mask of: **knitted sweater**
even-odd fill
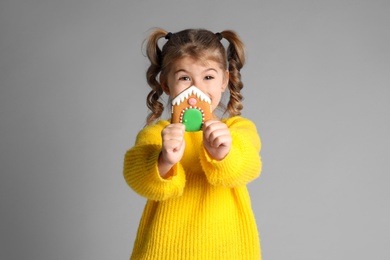
[[[241,117],[234,117],[223,121],[229,128],[232,138],[231,150],[223,160],[219,161],[212,159],[203,146],[202,139],[202,131],[185,133],[185,151],[181,161],[170,169],[168,180],[161,178],[158,171],[157,161],[162,147],[161,131],[170,122],[163,120],[142,130],[137,136],[135,146],[126,153],[124,163],[124,177],[129,186],[135,191],[148,199],[140,223],[131,259],[165,259],[169,260],[182,259],[235,259],[256,260],[261,259],[261,253],[258,233],[246,184],[258,177],[262,166],[259,154],[261,145],[255,125],[250,121]]]

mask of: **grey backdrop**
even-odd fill
[[[264,167],[261,177],[249,185],[254,210],[261,235],[264,260],[363,259],[390,259],[389,190],[390,98],[390,2],[385,0],[347,1],[303,1],[278,0],[260,1],[149,1],[3,0],[0,5],[0,124],[0,207],[0,259],[76,259],[128,259],[145,201],[127,186],[122,176],[123,154],[133,145],[136,134],[143,126],[147,112],[144,100],[149,89],[144,78],[148,60],[142,55],[141,44],[151,28],[158,26],[174,32],[186,28],[204,27],[216,32],[226,29],[235,29],[246,43],[248,56],[247,63],[242,72],[245,85],[244,115],[256,123],[263,142],[262,156]]]

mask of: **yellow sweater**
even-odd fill
[[[259,154],[261,145],[255,125],[250,121],[241,117],[233,117],[224,121],[229,128],[232,138],[232,146],[228,155],[221,162],[211,159],[202,144],[202,132],[185,132],[186,147],[182,160],[172,168],[168,179],[162,179],[158,172],[157,161],[162,146],[161,131],[170,122],[163,120],[145,128],[138,134],[135,146],[126,153],[124,163],[124,177],[129,186],[135,191],[148,199],[141,220],[131,259],[185,260],[190,259],[256,260],[261,259],[260,243],[256,225],[246,184],[258,177],[262,166]]]

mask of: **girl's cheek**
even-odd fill
[[[186,89],[191,86],[191,82],[189,81],[183,81],[185,82],[180,82],[177,86],[177,88],[180,92],[185,90]]]
[[[171,92],[170,94],[173,99],[175,97],[183,91],[188,88],[187,86],[183,85],[177,85],[173,87]]]

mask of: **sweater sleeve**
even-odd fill
[[[124,177],[127,183],[134,191],[150,200],[164,200],[182,195],[185,184],[185,175],[182,165],[179,163],[172,167],[168,175],[170,177],[163,179],[160,175],[158,169],[158,158],[162,147],[161,134],[162,129],[169,123],[166,121],[160,121],[159,123],[149,126],[142,130],[137,136],[135,146],[126,152],[124,160]]]
[[[233,117],[225,121],[229,129],[232,137],[232,145],[229,153],[224,159],[219,161],[212,158],[203,146],[200,155],[200,159],[202,167],[210,184],[232,188],[242,186],[247,184],[259,176],[262,168],[262,164],[260,155],[261,143],[257,131],[256,126],[250,121],[241,117]]]

